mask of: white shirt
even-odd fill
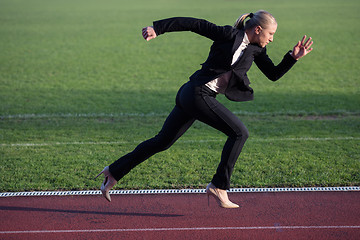
[[[228,84],[228,82],[231,76],[232,71],[228,71],[217,78],[205,84],[209,88],[217,93],[219,93],[224,94]],[[232,59],[232,63],[231,66],[233,66],[239,59],[242,56],[243,52],[250,43],[248,37],[246,33],[244,33],[244,37],[242,42],[238,48],[235,52]]]

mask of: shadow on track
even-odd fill
[[[184,215],[172,214],[148,213],[127,212],[105,212],[95,211],[75,210],[58,209],[40,208],[24,207],[6,206],[0,206],[0,210],[5,211],[16,211],[37,212],[58,212],[62,213],[83,214],[97,214],[102,215],[123,216],[136,216],[155,217],[181,217]]]

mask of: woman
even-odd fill
[[[142,32],[144,39],[148,41],[166,32],[181,31],[192,31],[214,41],[207,60],[202,64],[202,68],[194,73],[188,82],[181,87],[176,97],[176,105],[166,120],[160,132],[154,137],[138,145],[133,151],[122,157],[103,170],[99,175],[104,174],[105,179],[101,187],[102,194],[110,202],[109,190],[124,176],[133,168],[156,153],[167,149],[197,120],[201,121],[222,132],[228,137],[223,149],[220,163],[215,174],[206,189],[207,196],[213,196],[221,207],[228,208],[235,208],[240,207],[228,199],[227,191],[230,187],[230,178],[236,161],[249,134],[247,129],[244,125],[236,116],[215,99],[217,94],[224,94],[231,101],[248,101],[253,99],[253,90],[249,87],[250,83],[246,73],[254,62],[265,75],[274,82],[281,77],[294,65],[297,60],[312,51],[311,47],[313,43],[310,38],[306,41],[306,36],[294,46],[293,50],[286,53],[282,61],[276,67],[266,53],[266,45],[272,42],[277,28],[277,23],[274,17],[268,12],[261,10],[255,13],[243,14],[236,22],[234,26],[218,26],[205,20],[199,19],[182,17],[166,19],[154,22],[153,26],[144,28]]]

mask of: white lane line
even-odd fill
[[[341,186],[339,187],[321,187],[283,188],[231,188],[228,192],[237,193],[246,193],[281,192],[339,192],[360,191],[360,186]],[[80,191],[45,191],[23,192],[6,192],[0,193],[0,197],[21,197],[54,196],[80,196],[101,195],[101,191],[97,190],[84,190]],[[114,195],[149,194],[202,194],[207,193],[205,189],[147,189],[143,190],[111,190],[110,194]]]
[[[55,233],[83,233],[106,232],[144,232],[148,231],[152,232],[157,231],[198,231],[221,230],[279,230],[286,229],[290,230],[303,229],[360,229],[360,226],[354,225],[356,226],[258,226],[250,227],[252,226],[246,227],[210,227],[176,228],[149,228],[127,229],[91,229],[69,230],[34,230],[12,231],[0,231],[0,234],[34,234]]]
[[[1,147],[29,147],[46,146],[69,145],[114,145],[129,144],[138,143],[141,141],[111,141],[107,142],[101,141],[103,142],[56,142],[34,143],[4,143],[0,144]],[[263,142],[284,141],[323,141],[346,140],[360,140],[360,137],[326,137],[322,138],[310,137],[297,137],[293,138],[271,138],[265,139],[257,138],[247,140],[253,142]],[[208,139],[204,140],[179,140],[178,143],[200,143],[217,142],[221,142],[226,141],[223,139]]]
[[[167,116],[170,112],[150,112],[146,113],[136,112],[132,113],[128,112],[121,112],[117,113],[45,113],[41,114],[41,113],[35,114],[37,113],[22,114],[4,115],[0,115],[0,119],[29,119],[52,118],[80,118],[103,117],[163,117]],[[234,111],[232,112],[237,115],[258,116],[291,115],[312,115],[316,116],[325,115],[340,115],[338,114],[347,115],[356,115],[360,114],[360,111],[350,111],[340,109],[331,111],[319,113],[320,112],[295,111],[289,111],[267,112]]]
[[[114,144],[117,145],[124,144],[135,143],[136,141],[131,142],[129,141],[115,141],[113,142],[57,142],[37,143],[14,143],[4,144],[0,144],[0,146],[5,147],[27,147],[46,146],[67,145],[110,145]]]

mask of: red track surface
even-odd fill
[[[223,209],[217,206],[214,199],[210,199],[210,207],[207,206],[206,194],[114,195],[110,204],[101,196],[13,197],[0,198],[0,239],[171,239],[317,239],[360,239],[360,192],[286,192],[282,193],[230,193],[229,198],[242,206],[238,209]]]

